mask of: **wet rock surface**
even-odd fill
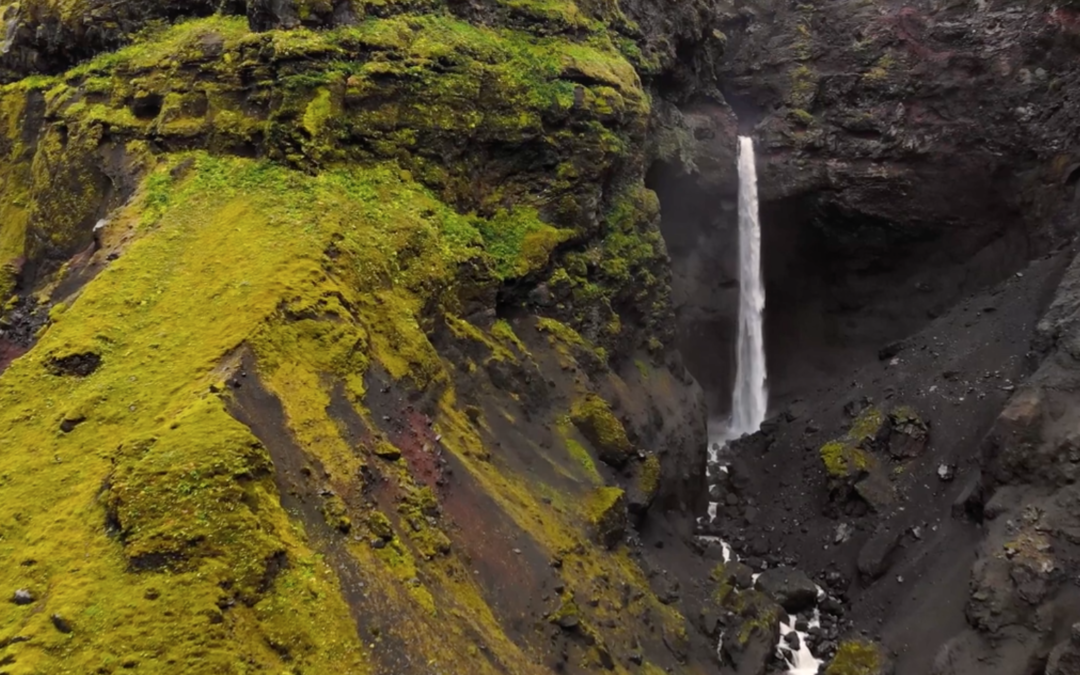
[[[818,596],[818,587],[803,573],[797,570],[783,567],[765,571],[759,575],[754,586],[776,601],[786,611],[790,613],[798,613],[811,608],[816,604]]]

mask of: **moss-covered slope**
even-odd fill
[[[345,26],[300,28],[219,14],[151,27],[124,46],[55,76],[20,79],[0,90],[0,293],[34,297],[48,316],[34,347],[0,374],[0,595],[26,590],[33,601],[0,603],[0,663],[6,673],[210,672],[509,673],[677,668],[696,672],[686,620],[656,597],[622,537],[621,510],[641,517],[654,501],[687,507],[700,473],[703,428],[699,397],[680,369],[665,366],[671,310],[655,198],[641,183],[649,98],[634,66],[642,58],[616,6],[510,2],[466,18],[421,2],[359,15]],[[616,437],[620,456],[614,468],[600,461],[610,449],[580,419],[584,408],[603,411],[604,438]]]

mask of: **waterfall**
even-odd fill
[[[763,314],[765,303],[765,291],[761,271],[761,238],[758,206],[756,165],[753,141],[748,137],[739,137],[738,175],[739,179],[739,202],[738,207],[739,237],[740,296],[738,312],[737,357],[736,377],[733,394],[733,406],[729,434],[733,438],[757,431],[765,418],[767,402],[765,357],[763,335]]]

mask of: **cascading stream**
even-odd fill
[[[755,152],[752,138],[739,136],[738,174],[739,178],[739,202],[738,207],[739,231],[740,298],[738,322],[736,376],[733,394],[733,407],[728,437],[735,438],[757,431],[765,418],[767,405],[766,370],[763,331],[763,315],[765,304],[765,292],[761,267],[761,237],[759,217]]]
[[[757,190],[756,161],[752,138],[739,136],[738,174],[739,178],[739,237],[740,301],[738,315],[737,355],[732,414],[727,426],[716,436],[710,439],[709,451],[710,463],[722,474],[729,470],[720,455],[721,446],[744,435],[758,431],[765,418],[767,409],[766,366],[763,333],[763,318],[765,294],[761,265],[761,238]],[[796,629],[797,617],[787,617],[780,625],[780,640],[776,647],[776,655],[788,665],[787,675],[815,675],[822,664],[808,648],[809,633]],[[728,544],[718,538],[705,536],[704,540],[716,542],[722,546],[724,562],[736,557]],[[798,634],[799,649],[792,649],[783,637],[791,633]],[[715,520],[720,504],[710,502],[707,523]],[[819,615],[815,608],[813,615],[806,617],[810,627],[819,625]],[[718,655],[723,651],[723,632],[717,647]],[[715,481],[720,476],[711,472],[708,480]],[[819,598],[825,593],[818,587]]]

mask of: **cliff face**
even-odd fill
[[[673,263],[681,350],[721,412],[733,365],[715,357],[715,335],[735,335],[735,178],[730,160],[739,130],[758,143],[767,298],[766,333],[775,418],[741,447],[714,494],[722,501],[715,531],[772,564],[797,564],[847,601],[817,647],[828,653],[851,624],[881,638],[896,655],[896,673],[947,675],[1066,672],[1074,661],[1076,609],[1075,376],[1076,235],[1077,227],[1077,15],[1072,3],[938,2],[839,2],[819,3],[748,2],[720,14],[718,26],[728,40],[717,78],[723,97],[681,100],[671,116],[685,143],[650,170],[647,181],[659,194]],[[928,438],[900,450],[893,443],[924,423]],[[859,441],[866,417],[885,422]]]
[[[714,649],[670,593],[654,594],[658,568],[626,544],[645,523],[670,521],[684,532],[703,497],[705,414],[700,391],[674,353],[667,254],[659,232],[657,199],[643,184],[653,81],[675,68],[678,45],[709,42],[703,8],[684,2],[663,26],[635,22],[659,11],[648,2],[625,12],[609,2],[337,2],[163,3],[42,0],[7,5],[0,112],[4,162],[0,170],[0,296],[8,297],[0,343],[0,591],[0,658],[4,672],[519,672],[699,669]]]

